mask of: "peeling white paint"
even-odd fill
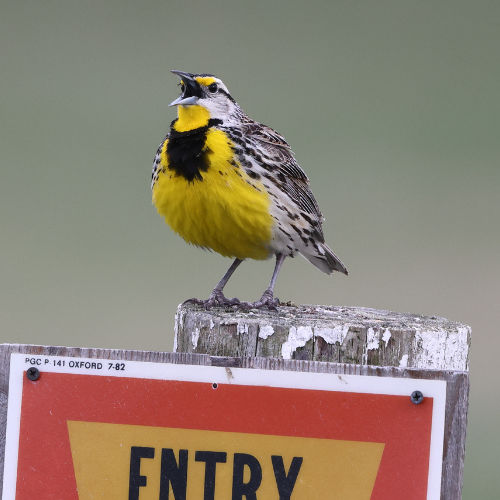
[[[261,325],[263,326],[259,326],[259,332],[258,337],[262,339],[266,339],[269,337],[274,334],[274,328],[270,325]]]
[[[468,370],[467,351],[467,340],[470,328],[466,326],[459,326],[456,330],[452,331],[437,330],[417,330],[415,334],[414,363],[414,367],[419,368],[448,369],[447,370]]]
[[[406,368],[408,363],[408,354],[404,354],[401,359],[399,363],[399,367]]]
[[[338,343],[341,344],[343,343],[349,331],[349,324],[342,325],[337,325],[332,328],[320,327],[314,327],[314,335],[317,337],[322,337],[327,343],[332,344]]]
[[[174,333],[174,339],[173,352],[177,352],[178,342],[179,329],[179,325],[184,325],[184,317],[186,312],[187,311],[180,306],[177,309],[175,316]]]
[[[386,347],[388,343],[392,336],[390,331],[387,327],[384,332],[382,338],[382,339],[385,343]]]
[[[288,340],[282,344],[281,353],[283,359],[291,359],[292,355],[296,350],[297,348],[302,347],[313,337],[313,332],[312,327],[308,326],[300,326],[296,328],[292,326],[289,330]]]
[[[195,349],[197,348],[200,332],[199,328],[195,328],[192,334],[192,339],[191,337],[193,348]]]
[[[248,334],[248,330],[249,326],[248,323],[244,323],[238,322],[237,327],[237,328],[238,333]]]
[[[238,335],[247,334],[258,330],[258,338],[282,345],[277,347],[284,358],[291,359],[298,348],[302,347],[314,337],[321,337],[329,345],[336,346],[340,357],[344,354],[338,350],[338,346],[345,346],[347,359],[353,354],[359,363],[364,364],[379,350],[385,350],[394,344],[388,356],[390,363],[413,368],[459,370],[468,370],[468,342],[470,338],[470,330],[468,326],[437,317],[430,317],[361,308],[314,306],[280,307],[279,315],[272,315],[256,312],[252,314],[235,311],[218,313],[211,318],[211,314],[182,305],[177,311],[175,324],[174,351],[180,349],[182,344],[187,351],[199,348],[202,331],[217,336],[220,325],[231,325],[231,331],[237,330]],[[275,334],[284,330],[285,339]],[[404,357],[401,352],[408,353]]]
[[[447,332],[443,331],[421,330],[417,330],[415,333],[415,342],[414,363],[415,367],[420,368],[436,367],[441,368],[443,364],[446,345]]]
[[[369,327],[367,331],[367,351],[372,350],[379,349],[380,341],[380,334],[375,332],[374,328]]]
[[[457,343],[455,356],[458,356],[463,366],[462,370],[468,370],[469,368],[468,349],[465,347],[468,343],[468,339],[471,334],[471,329],[468,325],[457,326]]]
[[[177,352],[177,348],[178,332],[178,328],[177,313],[175,318],[174,333],[174,337],[173,348],[173,352]]]

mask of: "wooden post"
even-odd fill
[[[439,317],[430,317],[364,308],[319,306],[279,307],[279,312],[259,311],[246,312],[220,309],[207,311],[199,306],[186,304],[179,306],[176,316],[174,351],[222,356],[258,356],[378,366],[392,366],[408,368],[467,371],[470,339],[470,330],[468,326]]]
[[[468,403],[470,327],[442,318],[364,308],[321,306],[278,307],[278,312],[256,311],[245,312],[231,309],[216,309],[209,311],[192,304],[179,305],[176,316],[174,350],[179,353],[193,353],[227,357],[228,366],[246,366],[250,357],[263,357],[261,365],[281,365],[282,369],[300,369],[306,371],[420,378],[447,380],[447,390],[441,498],[455,500],[461,497]],[[286,360],[300,360],[302,364],[300,368]]]

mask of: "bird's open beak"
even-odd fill
[[[187,73],[175,70],[171,70],[171,72],[177,75],[181,78],[184,85],[184,90],[183,94],[169,104],[169,106],[175,106],[180,105],[185,106],[192,105],[196,104],[200,97],[202,97],[202,90],[200,84],[194,79],[192,74]]]

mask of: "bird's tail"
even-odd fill
[[[318,243],[318,252],[311,253],[301,252],[301,254],[315,266],[325,273],[327,274],[331,274],[335,271],[348,275],[347,269],[341,261],[325,243]]]

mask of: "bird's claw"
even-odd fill
[[[245,310],[258,309],[267,309],[277,311],[277,308],[280,304],[280,300],[274,297],[272,291],[266,290],[262,296],[258,301],[254,302],[240,302],[239,305],[240,308]]]
[[[239,305],[240,303],[239,299],[235,298],[226,298],[221,291],[213,291],[210,295],[208,299],[205,300],[201,299],[193,298],[186,300],[183,304],[191,303],[203,306],[206,310],[211,309],[215,307],[221,307]]]
[[[207,300],[193,298],[186,300],[183,304],[191,303],[202,306],[207,310],[217,307],[226,307],[235,306],[239,309],[246,311],[253,309],[266,309],[274,311],[278,311],[276,307],[280,305],[280,300],[274,297],[273,292],[269,290],[266,290],[260,299],[254,302],[243,302],[236,298],[226,298],[221,291],[213,291]]]

